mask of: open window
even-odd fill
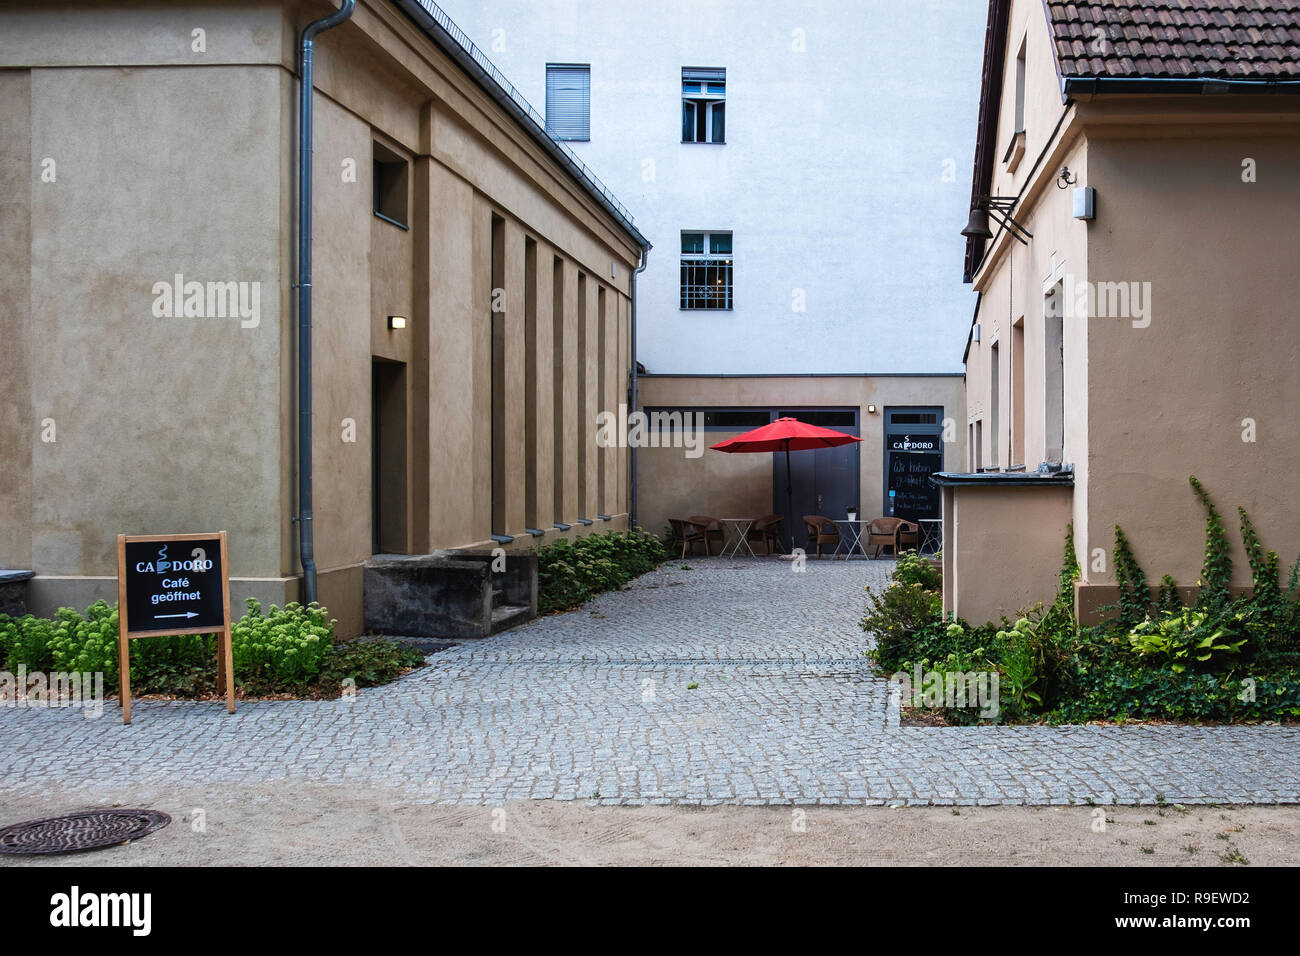
[[[722,68],[682,68],[682,143],[725,143],[725,119],[726,71]]]

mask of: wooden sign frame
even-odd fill
[[[231,626],[228,553],[226,530],[214,533],[143,535],[117,535],[117,580],[119,623],[118,647],[119,655],[119,688],[123,724],[131,723],[131,700],[129,640],[165,636],[217,633],[217,656],[218,686],[224,690],[228,713],[235,713]],[[167,543],[182,542],[213,542],[220,556],[222,620],[222,627],[214,629],[210,623],[203,626],[144,630],[131,628],[128,607],[126,547],[128,543]]]

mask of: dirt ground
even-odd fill
[[[0,866],[45,865],[612,865],[975,865],[990,864],[1246,866],[1300,864],[1300,806],[1026,807],[945,808],[831,807],[768,807],[609,807],[548,801],[510,803],[497,808],[412,805],[384,792],[332,787],[297,788],[287,793],[270,787],[225,789],[218,794],[182,788],[121,804],[163,810],[174,817],[171,826],[134,843],[105,850],[54,857],[0,857]],[[0,795],[0,825],[105,805],[66,799],[40,799]]]

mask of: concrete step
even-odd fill
[[[504,605],[494,606],[491,613],[490,633],[496,633],[525,622],[533,617],[531,608],[526,605]]]

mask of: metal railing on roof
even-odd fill
[[[552,135],[547,128],[544,117],[536,111],[529,102],[491,61],[433,0],[415,0],[418,4],[475,62],[479,67],[550,140],[562,151],[592,188],[603,196],[606,201],[630,224],[635,224],[634,218],[615,196],[566,143]]]

